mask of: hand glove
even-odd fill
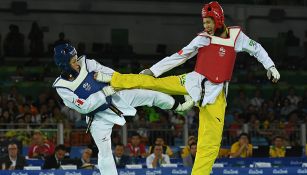
[[[105,86],[102,90],[106,97],[109,96],[110,96],[116,93],[116,92],[113,88],[112,86]]]
[[[278,83],[276,82],[280,79],[280,75],[278,71],[275,67],[276,66],[273,66],[269,68],[267,72],[267,76],[270,81],[271,77],[273,77],[272,82],[274,83]]]
[[[194,106],[194,102],[190,96],[188,95],[186,95],[184,96],[186,101],[182,104],[179,104],[177,108],[174,110],[177,112],[182,112],[186,111],[190,109]]]
[[[112,77],[111,75],[105,74],[101,72],[96,72],[94,75],[94,79],[96,79],[96,81],[107,83],[111,81]]]
[[[149,69],[145,69],[143,70],[138,74],[143,74],[147,75],[154,76],[153,72]]]

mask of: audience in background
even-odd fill
[[[230,154],[230,158],[237,158],[239,157],[244,158],[251,157],[252,155],[253,146],[249,143],[249,138],[248,134],[244,133],[243,133],[239,135],[239,140],[233,144],[232,143]]]
[[[146,156],[146,151],[145,146],[142,142],[141,144],[141,139],[139,134],[137,133],[133,133],[133,134],[131,138],[131,143],[128,143],[126,147],[126,151],[130,157],[135,158],[145,158]]]
[[[44,163],[43,167],[41,168],[46,169],[59,169],[59,168],[62,164],[62,162],[64,159],[66,152],[67,151],[65,146],[63,145],[57,145],[55,149],[55,153],[51,155],[46,157]]]
[[[270,157],[276,158],[285,157],[286,149],[284,144],[284,140],[283,137],[279,136],[277,136],[273,139],[272,143],[273,142],[271,146],[270,147],[269,153]]]
[[[70,41],[65,38],[65,33],[64,32],[60,32],[58,36],[59,36],[59,39],[54,42],[54,46],[52,47],[54,47],[61,44],[70,43]]]
[[[154,168],[161,167],[162,164],[170,164],[170,159],[168,155],[167,154],[163,154],[163,149],[162,145],[156,145],[155,144],[153,153],[149,155],[146,159],[146,162],[147,168]]]
[[[32,25],[30,32],[28,36],[28,38],[30,41],[30,55],[32,58],[36,58],[42,56],[43,56],[44,52],[44,44],[43,40],[44,36],[43,32],[39,26],[37,22],[33,22]],[[36,63],[38,60],[35,59]]]
[[[32,137],[32,144],[29,149],[28,156],[31,158],[36,158],[43,159],[47,156],[49,156],[53,154],[54,152],[54,145],[53,143],[48,141],[48,140],[44,138],[43,134],[39,131],[35,131]]]
[[[182,150],[181,157],[183,158],[187,157],[190,153],[190,145],[195,142],[196,142],[196,140],[195,136],[189,136],[188,139],[188,141],[186,145]]]
[[[20,139],[20,135],[18,135],[18,134],[15,130],[11,130],[5,133],[5,138],[7,138],[1,141],[0,142],[1,147],[6,149],[0,150],[0,153],[4,153],[4,154],[7,153],[8,149],[7,151],[8,145],[13,143],[17,145],[18,149],[19,152],[17,153],[21,153],[21,152],[23,148],[23,143]],[[0,155],[1,157],[1,154]]]
[[[287,98],[285,98],[283,102],[283,104],[281,108],[280,113],[282,117],[286,117],[288,115],[292,112],[296,110],[297,108],[297,106],[293,104],[291,104],[290,100]]]
[[[285,43],[286,43],[288,47],[291,46],[299,46],[300,42],[299,38],[295,36],[293,30],[288,30]]]
[[[126,165],[131,164],[131,158],[128,156],[124,154],[124,145],[120,143],[116,145],[114,149],[114,153],[113,155],[115,162],[117,168],[125,168]]]
[[[241,90],[240,88],[239,93],[235,98],[234,96],[233,105],[232,107],[236,109],[245,110],[246,110],[248,105],[249,105],[249,100],[247,96],[246,97],[245,92],[242,88]]]
[[[260,109],[262,104],[264,101],[264,99],[262,97],[261,91],[260,89],[256,89],[254,96],[254,97],[251,98],[250,103],[252,105],[257,109]]]
[[[189,145],[190,147],[190,154],[184,158],[183,159],[183,165],[187,167],[193,167],[194,162],[195,160],[197,149],[197,143],[194,142]]]
[[[288,94],[286,98],[289,99],[290,103],[294,105],[297,105],[301,100],[300,96],[296,95],[296,92],[294,87],[290,87],[288,91]]]
[[[25,38],[23,34],[19,32],[19,28],[17,25],[11,24],[9,27],[10,32],[7,34],[5,38],[3,43],[4,51],[4,55],[7,56],[24,56],[24,38]]]
[[[19,154],[19,150],[18,149],[17,144],[13,143],[9,143],[8,146],[7,151],[8,149],[8,154],[0,158],[0,163],[2,171],[3,170],[23,170],[24,166],[26,166],[26,162],[25,157]]]
[[[93,151],[89,148],[85,148],[82,152],[81,158],[78,159],[73,163],[76,164],[78,169],[93,169],[94,167],[95,166],[91,163],[91,159]]]
[[[173,155],[173,152],[171,148],[167,145],[165,143],[163,138],[161,137],[156,137],[155,142],[155,144],[153,145],[161,145],[163,149],[163,152],[161,153],[166,154],[170,157],[174,156]],[[154,146],[151,146],[149,148],[149,154],[153,153],[154,150],[153,149]]]

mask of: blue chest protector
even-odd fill
[[[90,95],[99,91],[102,90],[103,87],[108,86],[108,84],[101,82],[96,81],[93,77],[94,77],[94,72],[89,72],[86,77],[82,82],[77,88],[74,92],[77,96],[83,99],[87,99]],[[90,113],[95,113],[99,111],[103,111],[107,109],[111,104],[111,100],[112,100],[111,96],[106,97],[106,102],[95,110]]]
[[[53,87],[58,88],[64,88],[68,89],[76,94],[79,98],[86,99],[92,94],[93,94],[101,90],[102,90],[103,87],[108,86],[108,84],[101,82],[95,81],[94,76],[95,72],[88,72],[86,64],[86,59],[84,59],[80,72],[76,79],[74,81],[70,81],[60,78],[59,77],[53,85]],[[110,107],[111,105],[112,98],[113,97],[110,96],[106,97],[106,103],[105,103],[90,113],[89,114],[91,115],[97,113],[95,112],[103,111]]]

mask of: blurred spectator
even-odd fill
[[[82,153],[81,158],[76,160],[75,164],[76,164],[78,169],[93,169],[94,167],[94,166],[91,162],[91,158],[93,151],[89,148],[85,148]]]
[[[40,28],[37,22],[34,22],[33,21],[31,30],[28,36],[28,38],[30,41],[30,56],[34,57],[34,58],[38,57],[43,56],[44,50],[44,46],[43,39],[44,35],[42,30]]]
[[[43,123],[50,118],[51,118],[51,114],[49,110],[48,111],[48,107],[47,104],[43,103],[45,104],[41,104],[39,108],[39,115],[37,117],[37,121],[41,122],[42,123]]]
[[[19,104],[23,104],[25,100],[23,95],[19,93],[19,92],[16,86],[14,85],[10,87],[10,92],[8,94],[8,100],[13,100],[11,101],[15,102],[15,105]]]
[[[260,123],[259,119],[258,119],[256,114],[254,113],[252,113],[247,116],[249,119],[248,123],[251,131],[257,132],[258,131],[260,127]]]
[[[180,129],[182,128],[184,123],[185,123],[185,120],[183,116],[179,114],[174,114],[173,116],[172,114],[171,121],[172,125],[176,128],[174,129]]]
[[[234,111],[233,114],[233,116],[234,120],[229,125],[229,135],[231,139],[233,139],[237,138],[238,135],[242,132],[241,129],[244,122],[244,118],[241,117],[242,113],[241,115],[238,111]]]
[[[114,151],[113,158],[114,156],[115,163],[117,168],[126,168],[124,167],[128,164],[131,164],[131,158],[129,156],[125,155],[124,154],[124,145],[119,143],[119,144],[116,145]]]
[[[250,157],[252,156],[252,152],[253,146],[249,143],[249,139],[248,134],[244,133],[243,133],[239,135],[239,140],[233,144],[232,145],[231,147],[230,158],[235,158],[239,157],[243,158]]]
[[[127,147],[127,151],[130,157],[135,158],[145,158],[146,156],[146,152],[145,145],[141,143],[140,135],[138,133],[134,133],[131,138],[131,143],[128,143],[126,147]]]
[[[293,31],[292,30],[288,30],[285,43],[288,45],[286,46],[299,46],[300,42],[299,38],[295,36]]]
[[[54,47],[61,44],[70,43],[70,41],[66,39],[65,40],[65,36],[64,32],[60,32],[59,35],[59,39],[58,40],[54,42]]]
[[[19,110],[18,112],[18,107],[15,101],[11,100],[8,100],[7,103],[7,109],[9,113],[9,114],[11,117],[13,121],[15,121],[17,114],[18,116]]]
[[[61,112],[59,107],[58,106],[54,106],[52,109],[52,118],[53,118],[55,123],[63,123],[67,120],[65,115]]]
[[[281,108],[281,107],[283,103],[283,98],[284,98],[280,89],[275,89],[273,93],[272,98],[271,98],[274,104],[275,108],[276,111],[276,108]]]
[[[62,164],[62,160],[63,162],[66,152],[66,147],[63,145],[57,145],[55,149],[55,153],[53,155],[47,156],[44,162],[44,164],[42,168],[45,169],[58,169]]]
[[[287,138],[292,146],[296,146],[299,145],[299,125],[298,114],[295,112],[294,112],[290,114],[289,118],[284,127],[284,129],[286,133]]]
[[[20,113],[16,116],[16,120],[21,119],[21,118],[25,120],[24,122],[28,124],[34,124],[36,122],[36,118],[33,114],[32,116],[31,110],[31,106],[28,104],[24,104],[21,108]]]
[[[294,87],[290,87],[288,91],[289,95],[288,93],[287,99],[289,99],[290,103],[296,106],[301,99],[298,95],[297,97]]]
[[[10,130],[5,133],[6,134],[1,135],[0,144],[0,155],[6,154],[8,152],[7,147],[8,149],[8,145],[13,143],[17,145],[20,154],[20,150],[21,151],[23,147],[23,143],[18,139],[18,133],[14,130]]]
[[[3,109],[2,114],[0,118],[0,123],[7,124],[4,126],[0,126],[4,128],[2,129],[10,128],[10,126],[7,126],[12,123],[13,123],[13,119],[14,120],[12,115],[10,113],[8,109]]]
[[[23,142],[21,141],[25,141],[20,137],[21,133],[21,132],[18,132],[15,130],[10,130],[5,133],[6,139],[6,140],[2,143],[6,145],[6,147],[11,143],[13,143],[17,145],[19,152],[20,154],[23,148]],[[22,133],[26,133],[24,132],[22,132]]]
[[[154,152],[151,154],[146,158],[146,162],[147,168],[156,168],[161,166],[161,164],[170,164],[170,159],[168,155],[162,153],[163,149],[164,148],[160,145],[155,145],[154,148]]]
[[[24,35],[19,32],[19,28],[17,25],[11,24],[9,27],[10,32],[7,34],[4,40],[3,46],[4,48],[4,55],[7,56],[23,56],[24,54]]]
[[[112,145],[117,146],[115,145],[121,144],[121,137],[119,133],[117,132],[119,131],[113,131],[111,135],[111,137]]]
[[[163,152],[161,153],[166,154],[171,157],[173,156],[173,152],[171,148],[167,145],[165,145],[164,139],[161,137],[157,137],[155,141],[155,144],[153,145],[162,145],[163,151]],[[149,149],[149,154],[153,153],[154,150],[153,149],[154,146],[150,146]]]
[[[229,158],[230,150],[229,148],[224,148],[220,147],[219,154],[218,153],[218,158]]]
[[[48,94],[45,92],[41,93],[38,95],[38,97],[35,102],[35,106],[40,107],[42,106],[40,105],[47,104],[47,102]]]
[[[276,158],[285,157],[286,149],[284,145],[284,141],[283,137],[279,136],[275,136],[277,137],[274,137],[272,145],[270,147],[269,153],[270,157]]]
[[[193,167],[194,162],[195,160],[197,149],[197,143],[193,142],[194,143],[190,144],[190,154],[184,158],[183,159],[183,165],[187,167]]]
[[[297,107],[295,105],[291,104],[289,99],[287,98],[285,98],[283,104],[282,108],[281,109],[280,114],[284,117],[288,116],[290,113],[297,109]]]
[[[239,110],[244,111],[247,107],[249,103],[249,99],[247,98],[243,89],[239,90],[239,95],[234,98],[232,107],[234,108],[238,108]]]
[[[256,90],[253,98],[251,98],[250,103],[250,104],[254,106],[258,109],[260,109],[261,106],[264,100],[261,95],[261,91],[259,88],[257,89]]]
[[[31,158],[38,158],[43,159],[47,156],[52,155],[54,152],[54,144],[50,142],[46,139],[44,138],[43,134],[39,131],[35,131],[32,138],[32,144],[29,149],[28,156]]]
[[[13,143],[10,143],[8,146],[8,155],[4,156],[0,158],[0,164],[2,168],[0,169],[5,170],[23,170],[24,166],[26,166],[26,161],[24,156],[20,155],[18,149],[17,144]]]
[[[188,139],[188,141],[186,145],[182,150],[181,157],[183,158],[187,157],[190,153],[190,145],[195,142],[196,142],[196,140],[195,136],[189,136]]]

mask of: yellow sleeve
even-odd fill
[[[166,154],[171,157],[173,156],[173,152],[172,149],[168,146],[167,145]]]
[[[233,154],[237,152],[239,148],[239,146],[238,142],[234,142],[236,143],[232,144],[230,152],[231,153]]]
[[[276,154],[273,148],[271,147],[270,146],[269,155],[271,157],[276,157]]]
[[[182,150],[181,158],[182,157],[183,158],[187,157],[190,152],[189,147],[190,146],[185,146]]]
[[[248,152],[249,154],[245,156],[250,157],[253,155],[253,145],[251,144],[249,144],[248,148]]]

